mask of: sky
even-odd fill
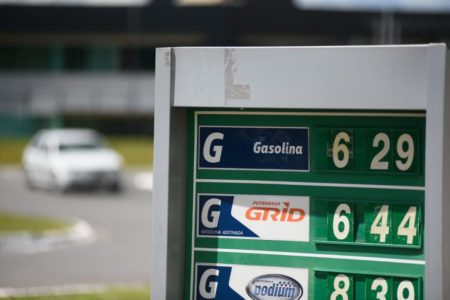
[[[450,0],[292,0],[294,5],[300,9],[326,9],[358,11],[358,10],[404,12],[419,12],[446,13],[450,13]],[[46,5],[81,5],[120,6],[118,5],[135,6],[144,5],[153,1],[151,0],[0,0],[0,4]],[[190,2],[214,5],[224,2],[224,0],[167,0],[175,3],[180,2]],[[275,2],[278,0],[272,0]]]
[[[423,12],[446,13],[450,12],[450,0],[293,0],[296,6],[300,8],[319,9],[355,10],[367,10],[411,12]]]

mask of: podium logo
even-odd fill
[[[255,278],[249,282],[246,288],[247,293],[252,299],[257,300],[299,300],[303,295],[303,288],[299,282],[292,278],[288,276],[277,274],[269,274],[267,275],[262,275]]]
[[[251,207],[246,211],[245,215],[248,220],[257,221],[267,221],[269,220],[279,222],[299,222],[303,220],[306,214],[304,209],[300,208],[290,208],[290,202],[284,202],[282,207],[279,202],[256,201],[252,204],[258,206]]]
[[[219,145],[214,145],[212,144],[218,140],[223,140],[224,138],[224,134],[219,132],[212,132],[214,133],[209,134],[204,143],[203,150],[203,156],[206,161],[210,163],[219,163],[221,159],[222,152],[223,146]]]

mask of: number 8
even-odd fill
[[[330,300],[336,300],[340,295],[342,300],[349,300],[349,298],[347,292],[349,291],[350,287],[350,281],[349,277],[343,274],[338,274],[335,278],[333,285],[334,286],[334,290],[330,297]],[[342,287],[341,288],[340,283],[344,283]]]

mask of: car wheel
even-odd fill
[[[122,186],[119,182],[115,182],[111,184],[108,187],[108,191],[112,192],[113,193],[120,193],[122,190]]]
[[[58,182],[56,175],[52,172],[51,175],[51,185],[52,189],[61,193],[64,193],[68,191],[69,187]]]
[[[36,187],[29,173],[25,171],[24,172],[25,184],[27,188],[31,189],[32,190],[36,189]]]

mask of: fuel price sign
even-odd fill
[[[378,111],[374,112],[328,111],[295,111],[215,110],[193,109],[190,113],[190,187],[188,197],[187,224],[191,237],[188,247],[187,277],[191,283],[186,289],[185,298],[195,299],[423,299],[424,265],[423,229],[424,225],[424,165],[425,115],[421,112]],[[293,289],[281,290],[286,284]]]
[[[152,208],[152,299],[221,300],[357,300],[361,299],[418,300],[445,300],[450,293],[450,195],[450,106],[445,85],[450,86],[450,64],[446,63],[446,45],[426,45],[322,47],[180,47],[158,49],[156,62],[154,180]]]

